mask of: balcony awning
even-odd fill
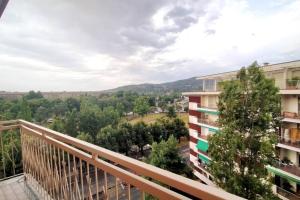
[[[198,149],[204,152],[207,152],[209,146],[207,142],[203,140],[198,140],[197,147],[196,145],[197,149]]]
[[[300,177],[297,176],[287,172],[275,167],[271,166],[267,166],[267,170],[272,173],[281,177],[289,180],[298,184],[300,184]]]
[[[201,154],[198,154],[199,159],[201,159],[203,163],[204,162],[205,164],[209,164],[210,162],[210,160],[205,156]]]

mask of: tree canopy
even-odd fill
[[[221,85],[223,89],[219,97],[218,107],[220,112],[219,123],[221,126],[221,130],[209,138],[209,153],[212,159],[209,168],[215,182],[221,187],[227,191],[249,199],[257,199],[258,197],[266,199],[272,199],[276,198],[272,192],[268,174],[265,166],[272,163],[275,156],[275,147],[277,140],[277,134],[279,126],[280,114],[280,98],[278,94],[278,89],[275,85],[273,80],[266,78],[261,69],[255,63],[247,68],[242,68],[237,75],[236,79],[223,82]]]

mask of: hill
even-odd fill
[[[180,92],[195,91],[199,91],[202,86],[202,81],[198,80],[194,77],[190,78],[172,82],[168,82],[159,84],[144,83],[144,84],[131,85],[123,86],[112,89],[100,91],[68,91],[46,92],[42,92],[44,97],[50,99],[57,99],[55,98],[65,99],[71,97],[78,97],[83,95],[87,95],[98,96],[104,93],[113,93],[119,91],[130,91],[134,92],[147,94],[160,93]],[[0,98],[11,99],[15,99],[22,98],[23,95],[27,94],[27,92],[12,92],[0,91]]]
[[[192,78],[180,80],[172,82],[168,82],[159,84],[155,84],[147,83],[143,84],[131,85],[123,86],[108,90],[103,91],[108,93],[120,91],[131,91],[141,93],[158,93],[177,92],[198,91],[199,91],[202,86],[202,81],[198,80],[194,77],[192,77]]]

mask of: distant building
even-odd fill
[[[300,61],[293,61],[289,62],[274,64],[265,64],[262,68],[266,76],[275,80],[275,85],[280,88],[281,99],[282,101],[281,113],[283,117],[281,129],[279,133],[280,141],[277,145],[277,151],[279,158],[279,162],[277,166],[267,167],[268,171],[274,176],[274,185],[273,190],[279,194],[281,198],[286,197],[289,199],[300,199],[300,123]],[[219,112],[217,107],[218,97],[220,93],[218,86],[218,82],[235,78],[237,71],[229,72],[204,76],[197,78],[203,80],[203,87],[201,91],[197,92],[188,92],[183,94],[189,97],[189,113],[190,155],[190,160],[194,167],[194,172],[205,184],[213,185],[212,178],[206,166],[210,161],[210,157],[207,151],[208,147],[207,137],[218,132],[219,128],[217,121]]]

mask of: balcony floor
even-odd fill
[[[23,176],[19,176],[12,178],[6,180],[0,181],[0,200],[29,200],[28,196],[26,194],[24,183],[24,176],[22,175]]]

